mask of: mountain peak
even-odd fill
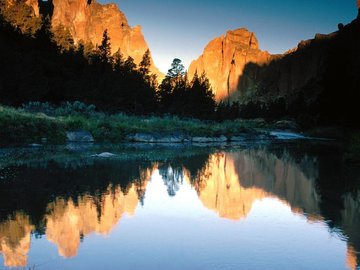
[[[112,54],[120,50],[124,57],[131,56],[136,64],[140,63],[145,52],[149,49],[141,30],[141,26],[136,26],[132,28],[129,24],[127,19],[123,12],[119,10],[118,6],[113,3],[105,4],[101,4],[94,0],[50,0],[45,3],[51,9],[50,13],[51,17],[51,23],[53,27],[62,26],[69,30],[76,44],[81,41],[90,42],[95,46],[101,44],[104,31],[107,30],[110,39]],[[38,0],[26,0],[25,3],[32,7],[37,17],[41,9],[41,2],[39,6]],[[151,69],[152,73],[157,75],[160,79],[164,76],[155,66],[151,59]],[[15,0],[6,0],[10,2]]]
[[[226,31],[226,34],[214,39],[206,46],[202,55],[196,60],[191,63],[188,74],[191,80],[196,71],[199,73],[205,72],[210,82],[217,101],[229,98],[231,94],[236,92],[239,78],[242,74],[244,68],[247,63],[252,62],[261,64],[267,62],[271,57],[269,53],[260,50],[258,41],[254,33],[245,28],[238,28],[238,29]]]
[[[244,48],[248,47],[251,49],[255,49],[255,50],[259,49],[259,46],[258,41],[254,33],[245,28],[238,28],[238,29],[227,31],[226,35],[226,39],[227,39],[231,42],[237,46],[243,46]]]

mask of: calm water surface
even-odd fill
[[[341,151],[337,146],[307,142],[280,143],[244,145],[229,147],[198,147],[130,146],[126,147],[100,146],[81,147],[77,146],[0,150],[0,268],[71,269],[353,269],[359,269],[360,257],[360,171],[358,167],[343,164]],[[102,152],[111,152],[116,155],[106,159],[93,156]]]

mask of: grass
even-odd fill
[[[96,112],[88,114],[76,112],[63,115],[50,116],[40,112],[28,112],[23,109],[17,109],[9,107],[0,106],[0,145],[31,143],[36,143],[41,142],[44,137],[50,143],[54,143],[58,144],[65,143],[66,139],[66,131],[77,130],[82,129],[91,132],[97,142],[110,142],[114,143],[123,141],[127,135],[137,133],[156,133],[165,135],[170,134],[179,133],[191,136],[218,136],[222,135],[229,136],[236,135],[246,132],[254,131],[254,128],[264,127],[264,123],[260,121],[248,120],[236,120],[220,122],[207,121],[203,121],[195,119],[181,119],[175,116],[170,116],[158,117],[152,116],[144,117],[121,114],[108,115],[103,113]]]
[[[65,128],[64,123],[58,119],[47,116],[43,114],[33,114],[20,111],[13,108],[5,107],[0,106],[0,144],[2,145],[18,143],[23,143],[40,142],[44,137],[51,143],[57,143],[64,142],[66,137]]]

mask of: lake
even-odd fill
[[[360,269],[360,167],[343,163],[342,146],[332,142],[304,140],[293,141],[245,142],[235,145],[209,145],[205,146],[167,145],[92,145],[36,146],[23,148],[0,149],[0,268],[51,269],[294,269]]]

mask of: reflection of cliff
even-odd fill
[[[341,229],[343,229],[348,239],[347,265],[352,269],[356,269],[356,268],[360,263],[360,253],[359,255],[360,247],[360,194],[357,194],[357,197],[350,194],[346,194],[344,197],[344,207],[341,213]]]
[[[115,188],[109,187],[107,191],[98,198],[87,196],[79,197],[76,203],[71,199],[67,201],[60,198],[48,206],[48,213],[45,218],[46,220],[46,235],[49,241],[53,242],[58,246],[60,255],[66,257],[71,257],[76,256],[80,243],[81,237],[88,235],[92,233],[108,234],[121,218],[124,214],[133,215],[140,200],[144,193],[146,187],[147,181],[140,186],[134,184],[124,193],[119,186]],[[143,172],[144,177],[148,180],[151,175],[151,169]]]
[[[233,219],[239,219],[246,216],[251,209],[253,202],[258,199],[273,195],[288,202],[294,212],[304,212],[311,218],[320,219],[319,198],[314,186],[317,175],[317,171],[315,165],[317,160],[307,159],[302,160],[306,163],[307,174],[304,173],[301,166],[291,161],[289,157],[285,154],[282,160],[274,155],[264,151],[251,150],[244,152],[217,154],[211,156],[206,166],[199,174],[196,184],[200,199],[206,207],[217,211],[221,217]]]
[[[81,238],[92,233],[96,233],[107,235],[119,221],[124,214],[133,215],[138,205],[143,199],[148,181],[157,165],[148,168],[138,169],[137,177],[124,189],[119,184],[114,187],[111,185],[104,191],[99,195],[80,195],[75,199],[64,199],[60,196],[53,202],[48,204],[47,209],[47,213],[43,218],[46,225],[46,238],[58,246],[60,256],[69,257],[76,256],[81,240]],[[0,253],[3,254],[5,266],[12,267],[26,267],[27,263],[27,254],[30,248],[30,238],[31,232],[36,227],[30,223],[30,217],[18,211],[13,217],[9,218],[0,224]]]
[[[94,233],[108,235],[123,215],[133,215],[139,203],[143,201],[147,184],[155,169],[158,169],[168,189],[168,195],[175,195],[183,182],[191,182],[198,193],[199,199],[205,207],[215,212],[221,217],[233,220],[244,218],[248,215],[255,201],[267,197],[276,197],[290,206],[293,212],[306,216],[308,220],[327,220],[329,229],[333,228],[347,240],[347,264],[352,270],[359,266],[360,237],[359,233],[360,221],[360,195],[350,194],[345,190],[356,190],[358,186],[350,187],[350,181],[341,180],[342,174],[337,166],[340,162],[327,152],[323,155],[309,156],[290,148],[273,149],[263,148],[249,149],[233,152],[205,153],[199,156],[183,157],[177,160],[172,157],[161,161],[159,165],[146,162],[132,162],[96,163],[79,168],[70,169],[58,168],[53,164],[45,169],[16,167],[16,173],[7,170],[1,175],[11,177],[0,183],[0,203],[2,207],[22,201],[15,206],[31,214],[31,218],[14,210],[17,214],[0,222],[0,252],[3,256],[6,266],[25,267],[27,263],[27,256],[30,246],[30,235],[35,226],[31,225],[30,220],[36,224],[38,232],[42,233],[43,224],[47,224],[45,232],[47,239],[57,245],[59,254],[64,257],[76,256],[82,238]],[[39,194],[55,194],[56,200],[49,204],[50,196],[38,201],[33,195],[34,189]],[[23,208],[25,203],[33,206],[28,208]],[[354,175],[359,175],[357,169]]]
[[[324,220],[321,207],[322,201],[316,187],[316,181],[320,176],[320,159],[305,155],[300,159],[295,159],[286,151],[279,155],[275,155],[269,151],[251,149],[239,152],[222,153],[211,155],[205,167],[199,171],[194,183],[195,187],[204,206],[217,212],[220,217],[236,220],[246,217],[255,201],[270,196],[275,196],[287,203],[294,213],[304,214],[309,221]],[[348,244],[347,253],[347,265],[352,269],[357,269],[360,261],[359,251],[360,247],[360,195],[347,194],[342,197],[342,205],[341,216],[335,224],[347,239]],[[334,204],[327,207],[337,209]],[[322,169],[329,169],[325,163]]]
[[[202,169],[198,176],[196,184],[196,188],[199,194],[199,198],[204,205],[206,207],[217,212],[220,217],[236,220],[246,217],[250,210],[255,200],[266,197],[266,192],[260,189],[254,187],[250,188],[245,188],[240,185],[240,178],[236,171],[236,166],[235,161],[230,154],[213,154],[210,158],[205,168]]]
[[[0,224],[0,253],[2,253],[4,258],[4,262],[5,266],[10,267],[25,267],[27,264],[27,254],[30,248],[30,234],[34,227],[30,224],[29,217],[21,213],[16,213],[14,218],[10,218],[4,222]]]
[[[232,158],[235,160],[237,173],[241,178],[241,185],[245,187],[250,187],[254,186],[274,195],[285,201],[291,206],[293,211],[299,211],[304,212],[308,215],[319,218],[320,212],[319,204],[320,200],[319,196],[315,188],[315,182],[318,177],[318,173],[317,160],[306,156],[303,157],[300,162],[297,162],[285,151],[280,158],[273,154],[267,151],[257,150],[247,150],[249,151],[231,154]]]

